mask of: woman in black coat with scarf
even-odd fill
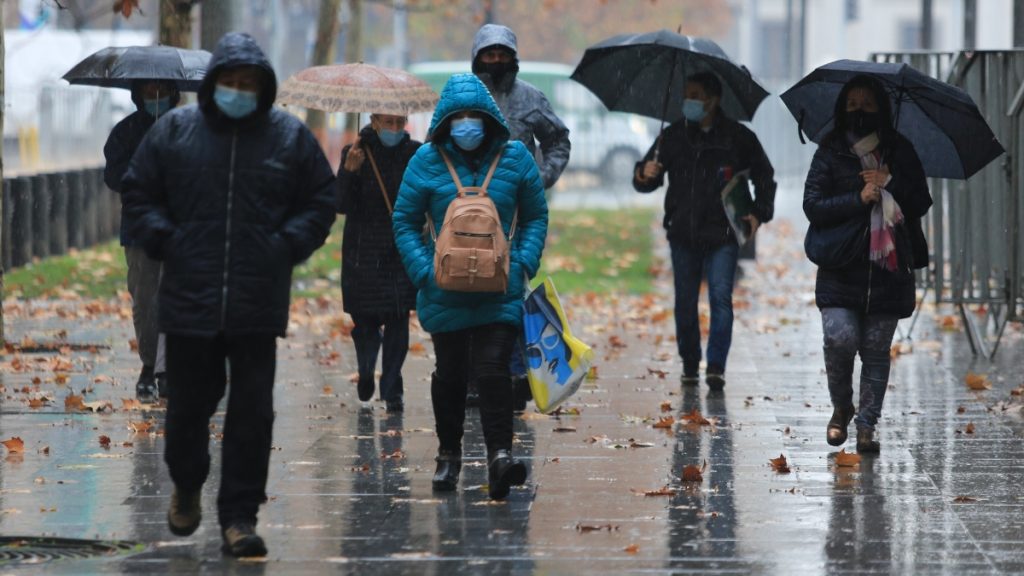
[[[363,128],[354,144],[343,149],[338,178],[338,212],[346,215],[343,234],[341,279],[344,310],[351,315],[354,325],[352,336],[356,350],[359,377],[358,396],[364,402],[372,399],[375,389],[374,375],[378,355],[383,344],[382,375],[380,381],[380,395],[390,413],[403,411],[403,383],[401,371],[409,346],[409,312],[415,308],[416,290],[408,278],[395,246],[392,228],[391,212],[408,162],[422,143],[411,139],[405,128],[408,117],[372,114],[370,125]]]
[[[847,427],[856,414],[858,452],[879,452],[880,446],[873,436],[889,380],[891,345],[898,320],[912,315],[916,302],[914,269],[928,266],[928,250],[920,221],[932,204],[922,165],[911,143],[895,131],[889,98],[881,84],[870,76],[857,76],[845,85],[835,103],[835,129],[823,140],[815,154],[806,180],[803,207],[811,225],[805,245],[809,257],[819,265],[815,289],[816,301],[822,315],[826,374],[834,411],[827,428],[827,442],[835,447],[846,443]],[[855,356],[859,353],[861,360],[859,408],[854,409],[852,380]]]

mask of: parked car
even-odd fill
[[[572,149],[567,170],[593,173],[609,184],[624,184],[630,181],[634,165],[652,144],[657,132],[657,124],[652,120],[636,115],[609,111],[590,91],[570,79],[573,68],[565,64],[525,61],[520,63],[519,78],[532,84],[546,94],[553,108],[569,129]],[[410,66],[408,70],[426,81],[439,92],[451,74],[471,71],[468,61],[418,62]]]

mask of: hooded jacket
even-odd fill
[[[160,293],[160,326],[165,333],[211,337],[220,331],[230,334],[261,333],[284,336],[287,324],[292,267],[310,256],[324,242],[334,218],[334,175],[315,138],[297,118],[271,107],[277,91],[274,71],[254,40],[246,34],[225,34],[216,47],[198,94],[198,104],[171,111],[149,131],[131,162],[123,188],[126,212],[135,220],[138,236],[150,257],[164,262]],[[221,71],[241,66],[255,66],[263,72],[258,111],[238,121],[223,115],[212,98]]]
[[[653,160],[658,143],[654,144],[634,170],[633,187],[640,192],[651,192],[662,185],[667,173],[668,185],[664,202],[665,213],[663,223],[669,239],[694,249],[713,250],[736,240],[721,200],[721,191],[733,175],[749,169],[748,179],[754,183],[755,191],[753,213],[762,225],[773,218],[775,191],[774,171],[754,132],[719,113],[715,116],[709,131],[705,132],[696,124],[681,120],[670,125],[663,133],[659,161],[666,169],[661,176],[644,183],[636,177],[645,162]]]
[[[104,181],[111,190],[120,193],[122,189],[122,179],[128,168],[130,160],[148,131],[155,124],[156,118],[144,110],[144,101],[140,87],[133,87],[130,97],[139,110],[129,115],[116,124],[108,137],[103,150],[106,163],[104,171]],[[129,233],[131,225],[128,219],[121,218],[120,242],[122,246],[134,246],[138,243]],[[180,102],[180,92],[175,90],[170,94],[172,110]]]
[[[541,154],[539,167],[545,188],[553,187],[569,162],[570,150],[569,130],[555,114],[543,92],[527,82],[517,78],[515,73],[506,74],[496,86],[488,73],[477,73],[478,77],[484,82],[505,118],[510,132],[510,138],[524,143],[532,155],[536,152],[535,140],[539,142]],[[518,54],[516,36],[508,27],[492,24],[486,24],[477,31],[472,50],[472,59],[474,71],[478,69],[478,56],[486,47],[499,46],[509,49],[516,57],[515,61],[518,65]]]
[[[448,332],[493,323],[504,323],[519,327],[522,322],[522,300],[526,290],[525,278],[537,275],[547,231],[548,213],[543,184],[532,156],[523,143],[509,140],[508,127],[499,109],[481,81],[473,74],[458,74],[451,77],[443,89],[428,132],[432,138],[429,144],[420,147],[408,164],[394,209],[393,224],[396,243],[404,265],[414,285],[418,288],[417,307],[420,324],[430,333]],[[482,184],[494,155],[500,152],[501,158],[489,184],[488,193],[499,213],[505,233],[509,233],[513,217],[518,209],[518,224],[510,249],[510,271],[508,288],[505,294],[456,292],[439,289],[434,282],[434,247],[428,236],[423,234],[426,212],[430,214],[436,234],[440,231],[448,205],[457,195],[457,188],[439,152],[439,147],[445,149],[464,186],[478,186]],[[456,148],[448,133],[451,116],[461,110],[476,110],[488,116],[492,132],[482,145],[481,155],[467,155]]]
[[[882,139],[882,153],[893,177],[885,187],[898,203],[904,216],[904,222],[896,226],[896,244],[900,259],[900,269],[890,272],[870,263],[866,247],[862,257],[838,269],[818,269],[815,289],[816,303],[819,308],[834,307],[848,308],[870,314],[889,314],[904,318],[912,315],[916,302],[915,279],[911,269],[927,266],[928,252],[920,221],[932,204],[923,167],[911,143],[897,132],[891,131]],[[803,209],[810,223],[820,226],[831,226],[848,219],[863,219],[867,225],[872,207],[861,202],[860,193],[864,185],[860,160],[839,137],[827,137],[815,152],[805,183]]]
[[[341,283],[344,309],[348,313],[380,316],[405,315],[415,307],[416,291],[406,273],[395,245],[391,215],[368,157],[357,172],[348,172],[343,168],[352,145],[343,148],[338,178],[338,211],[346,215],[343,234]],[[360,147],[373,153],[392,206],[395,202],[403,175],[411,157],[422,144],[406,135],[400,143],[391,147],[384,146],[373,128],[367,125],[360,133]]]

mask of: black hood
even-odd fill
[[[276,99],[277,87],[276,75],[269,61],[255,40],[249,34],[233,32],[225,35],[220,39],[212,55],[204,78],[198,91],[197,98],[200,108],[209,115],[220,115],[213,100],[213,94],[219,73],[225,69],[243,66],[257,66],[264,71],[264,81],[260,93],[259,105],[256,114],[260,115],[268,112]]]

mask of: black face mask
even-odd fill
[[[490,63],[476,62],[473,67],[475,73],[484,73],[488,74],[495,85],[499,85],[509,75],[513,75],[517,74],[519,70],[519,66],[517,61],[513,60],[508,62],[498,62]]]
[[[847,113],[847,125],[849,130],[856,135],[862,137],[874,132],[879,128],[880,120],[880,116],[877,112],[873,113],[860,110],[855,110]]]

